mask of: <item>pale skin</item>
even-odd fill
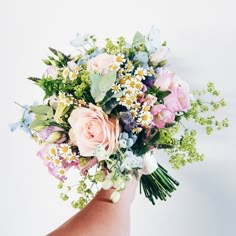
[[[111,193],[115,190],[111,189],[107,190],[100,190],[94,198],[84,209],[77,213],[57,229],[47,235],[50,236],[112,236],[130,236],[130,210],[131,204],[134,198],[138,182],[134,176],[133,180],[126,184],[126,188],[121,193],[121,197],[119,201],[113,204],[110,200]]]

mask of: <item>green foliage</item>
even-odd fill
[[[140,46],[140,45],[145,43],[145,39],[144,34],[143,36],[140,32],[136,32],[136,33],[133,39],[132,45],[133,47]]]
[[[116,80],[116,71],[112,71],[103,76],[93,73],[90,74],[91,86],[91,94],[95,101],[96,102],[101,102],[104,98],[106,94],[110,89],[115,82]]]

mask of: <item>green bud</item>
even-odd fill
[[[47,143],[45,144],[50,144],[54,143],[59,140],[62,136],[62,132],[58,131],[51,133],[48,137],[45,142]]]
[[[62,189],[63,187],[63,182],[61,182],[57,185],[58,189]]]

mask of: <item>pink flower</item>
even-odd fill
[[[57,151],[60,147],[60,145],[58,144],[47,144],[49,145],[44,145],[42,149],[37,153],[38,157],[40,157],[43,161],[45,166],[47,166],[49,173],[54,176],[58,179],[62,181],[66,179],[66,171],[67,171],[72,167],[78,167],[79,163],[79,158],[75,160],[69,162],[63,157],[59,155],[61,154]],[[53,149],[55,150],[55,155],[53,155],[49,152]],[[60,164],[56,164],[55,159],[59,160],[60,162]],[[62,169],[64,170],[64,174],[60,173],[60,169]]]
[[[111,70],[111,66],[116,64],[116,60],[114,55],[110,55],[106,53],[102,53],[104,54],[100,54],[93,58],[89,60],[88,59],[87,66],[87,70],[90,72],[97,72],[102,75],[106,74],[107,73]]]
[[[169,87],[170,90],[172,90],[176,87],[180,87],[184,90],[185,90],[186,93],[190,93],[189,85],[184,81],[177,75],[175,73],[175,76],[173,78]]]
[[[54,66],[49,66],[46,71],[45,74],[47,77],[53,77],[51,78],[56,79],[58,76],[58,72],[56,67]]]
[[[165,105],[161,104],[157,104],[159,105],[154,105],[151,110],[151,114],[152,113],[154,117],[153,122],[154,123],[156,127],[160,128],[164,128],[167,122],[168,123],[172,123],[174,121],[175,115],[172,110],[168,108]]]
[[[80,107],[72,111],[68,121],[71,126],[71,131],[70,129],[69,135],[72,141],[77,145],[82,156],[93,156],[95,148],[98,144],[102,145],[107,152],[108,155],[110,155],[116,151],[119,133],[119,123],[118,119],[114,118],[110,118],[103,112],[101,108],[94,105],[90,103],[88,108]]]
[[[158,63],[162,61],[167,59],[169,52],[170,51],[168,47],[164,46],[162,46],[158,48],[156,52],[155,52],[150,55],[150,59],[151,63],[155,66],[159,64]]]
[[[186,89],[180,86],[176,87],[175,87],[171,90],[171,94],[164,98],[164,103],[166,106],[167,107],[171,109],[175,112],[182,111],[186,112],[189,109],[190,105],[190,98],[189,94],[186,90]]]
[[[59,143],[57,144],[64,142],[67,138],[64,132],[66,131],[62,128],[55,126],[47,126],[38,133],[39,137],[43,140],[46,141],[50,139],[52,139],[50,140],[55,142],[53,143]],[[54,134],[54,138],[53,136]]]
[[[145,102],[146,102],[148,106],[153,106],[157,100],[157,97],[154,96],[150,94],[148,94],[145,98]]]
[[[171,72],[166,69],[160,68],[158,71],[157,75],[156,76],[156,80],[154,84],[157,87],[162,91],[164,91],[169,90],[169,86],[170,86],[175,75],[175,74]]]

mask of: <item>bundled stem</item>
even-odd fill
[[[165,201],[167,197],[171,197],[170,193],[177,189],[174,187],[179,185],[179,182],[172,178],[164,168],[159,164],[158,163],[158,168],[152,174],[148,175],[144,175],[141,177],[140,184],[140,193],[142,193],[142,189],[143,189],[145,196],[151,201],[154,206],[155,204],[155,199],[157,200],[158,198]]]

